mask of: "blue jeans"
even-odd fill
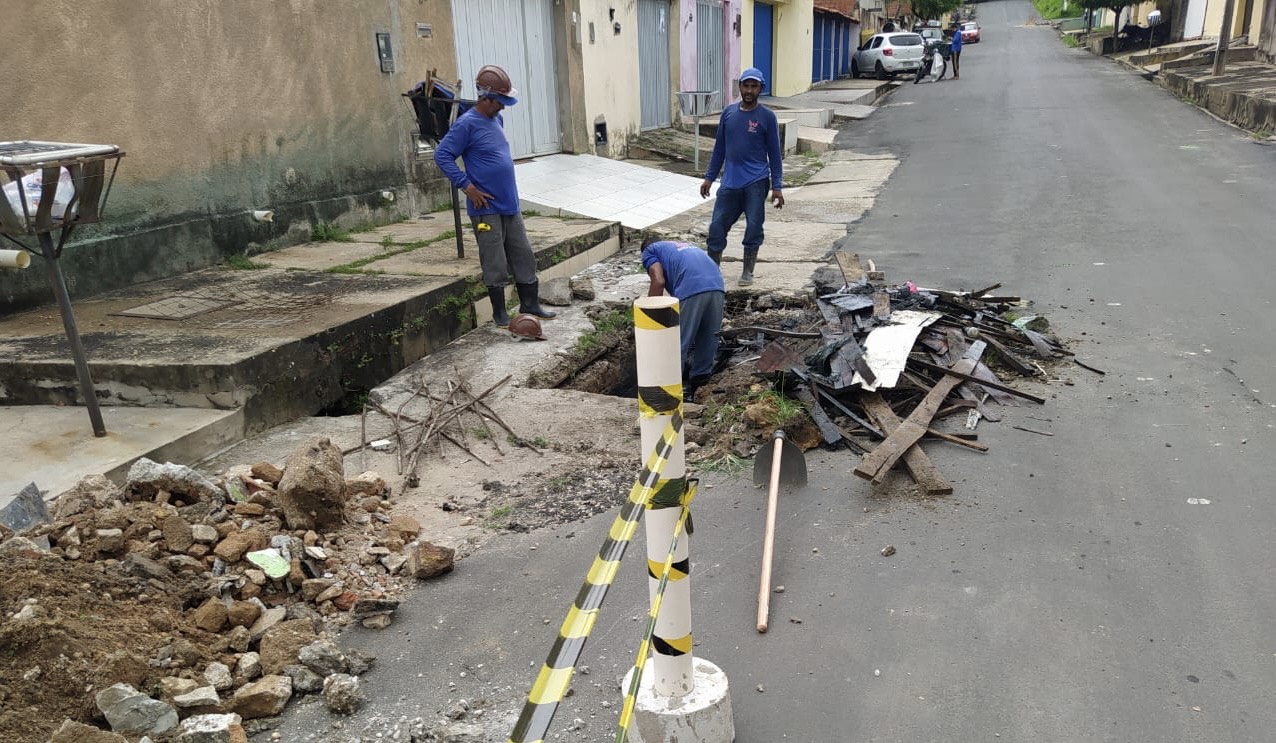
[[[679,325],[682,362],[684,373],[684,381],[707,375],[712,371],[719,342],[719,333],[721,329],[725,294],[721,291],[706,291],[679,301]]]
[[[746,220],[746,228],[742,243],[745,254],[757,254],[764,239],[765,208],[770,189],[768,178],[763,178],[742,188],[732,188],[720,187],[717,194],[707,242],[707,250],[712,254],[721,254],[726,246],[728,233],[743,213]]]

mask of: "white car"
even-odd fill
[[[899,73],[914,73],[922,64],[925,42],[920,34],[908,32],[891,32],[873,35],[852,55],[851,68],[851,78],[857,78],[871,71],[880,81]]]

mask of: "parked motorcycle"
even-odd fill
[[[933,82],[942,80],[947,70],[947,62],[952,52],[945,53],[945,49],[951,50],[950,45],[937,42],[927,44],[923,52],[923,60],[915,75],[914,84],[920,83],[925,77],[930,76]]]

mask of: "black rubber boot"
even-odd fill
[[[722,257],[722,252],[707,251],[709,256],[713,261],[716,265],[720,265]]]
[[[492,306],[493,318],[494,324],[498,327],[508,327],[510,320],[506,307],[506,302],[505,287],[488,287],[489,298]]]
[[[556,313],[545,309],[540,305],[538,295],[538,281],[528,284],[516,284],[520,302],[520,313],[531,314],[539,318],[546,319],[555,317]]]
[[[743,268],[742,273],[738,282],[738,286],[748,286],[754,284],[754,278],[753,274],[758,256],[758,252],[746,252],[743,257]]]

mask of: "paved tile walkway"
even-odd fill
[[[699,195],[700,180],[640,165],[589,155],[553,155],[518,164],[516,171],[520,196],[526,208],[570,213],[602,220],[616,221],[629,228],[642,229],[684,212],[705,202]]]

